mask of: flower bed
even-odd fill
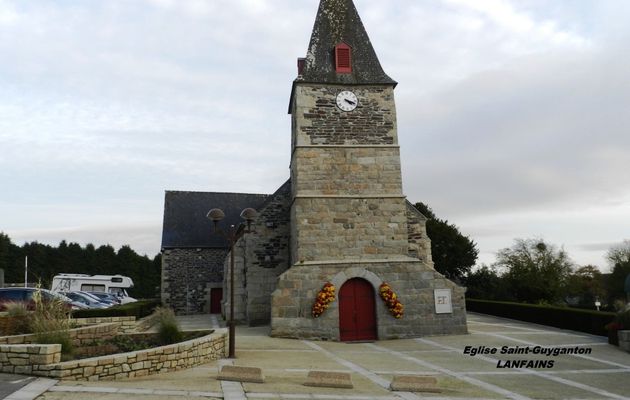
[[[118,354],[106,355],[78,360],[61,362],[61,344],[34,344],[35,335],[24,335],[0,337],[0,372],[20,374],[28,374],[66,380],[112,380],[173,371],[200,365],[225,356],[227,340],[227,330],[220,329],[206,335],[178,343]],[[98,343],[110,338],[125,336],[146,338],[153,335],[148,333],[126,334],[120,331],[125,329],[120,321],[92,326],[87,326],[70,330],[73,342],[80,348],[86,349],[86,355],[93,354],[104,351],[108,344]]]

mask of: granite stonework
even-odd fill
[[[317,295],[324,283],[333,282],[337,295],[348,280],[360,278],[372,284],[376,303],[376,327],[371,326],[370,337],[381,339],[405,338],[439,334],[466,333],[464,290],[435,271],[431,253],[431,243],[426,231],[426,218],[408,202],[403,191],[394,89],[398,84],[383,71],[352,0],[321,0],[308,51],[293,83],[289,104],[291,119],[291,150],[290,179],[272,195],[209,193],[209,197],[217,200],[213,206],[224,209],[227,218],[237,222],[242,206],[255,208],[259,215],[252,225],[252,231],[237,242],[234,248],[234,293],[230,293],[230,259],[227,250],[196,250],[214,252],[205,259],[195,256],[194,249],[170,250],[163,244],[164,254],[163,299],[180,313],[201,312],[207,295],[199,295],[204,282],[223,282],[223,315],[230,308],[229,299],[234,296],[235,320],[252,325],[271,323],[272,336],[332,340],[341,340],[338,300],[318,319],[310,314]],[[379,285],[389,283],[405,308],[403,318],[395,319],[379,296]],[[353,322],[351,315],[361,315],[372,325],[371,313],[351,294],[343,330]],[[435,289],[451,289],[452,309],[436,313]],[[174,224],[164,231],[164,238],[187,237],[196,230],[183,224]],[[340,69],[334,56],[341,42],[350,48],[350,69]],[[349,108],[337,106],[338,95],[345,91],[353,92],[358,102]],[[221,279],[197,274],[196,269],[216,272],[219,263],[223,272]],[[357,285],[370,288],[357,280],[348,285],[350,292]],[[197,285],[187,286],[189,274]],[[350,334],[343,340],[353,340]]]
[[[223,282],[224,261],[228,252],[226,248],[207,248],[187,249],[164,249],[162,255],[162,274],[161,297],[164,304],[170,307],[179,315],[208,313],[210,305],[210,289],[216,283],[220,288]]]
[[[251,226],[252,233],[247,234],[235,245],[235,319],[240,322],[246,323],[252,326],[270,323],[271,309],[271,294],[277,286],[278,276],[289,268],[290,204],[291,185],[289,180],[258,209],[259,215]],[[229,273],[230,256],[225,259],[225,295],[224,316],[228,313],[230,296]]]
[[[367,280],[375,289],[376,294],[381,283],[386,282],[390,285],[405,307],[403,318],[397,319],[392,316],[383,301],[379,297],[376,302],[376,315],[378,335],[379,340],[409,338],[430,335],[459,334],[467,333],[464,293],[465,289],[458,286],[428,266],[414,259],[405,257],[398,261],[342,263],[318,264],[306,263],[294,266],[282,275],[272,299],[272,336],[309,339],[339,340],[339,318],[338,301],[333,302],[328,309],[318,318],[311,317],[311,309],[315,297],[325,282],[330,282],[335,286],[337,298],[343,283],[352,278],[361,278]],[[453,312],[449,314],[435,314],[434,289],[451,289]]]
[[[27,374],[65,380],[76,380],[91,381],[125,379],[191,368],[226,356],[227,344],[227,329],[219,329],[202,337],[175,344],[136,351],[61,362],[61,344],[33,344],[34,335],[13,336],[0,338],[0,372],[16,374]],[[70,335],[75,345],[79,348],[92,346],[97,342],[125,334],[128,329],[122,322],[128,322],[124,320],[70,330]]]
[[[434,267],[431,250],[431,241],[426,232],[426,224],[427,218],[409,202],[407,202],[407,218],[408,240],[408,256],[419,259],[426,264],[432,267]]]
[[[342,145],[346,144],[379,145],[391,145],[396,143],[396,116],[393,98],[393,88],[389,86],[364,86],[353,88],[353,92],[361,99],[356,110],[351,113],[340,112],[336,105],[336,95],[348,87],[334,85],[300,85],[295,88],[295,95],[297,110],[300,119],[299,128],[295,133],[294,144],[298,146],[303,145]]]

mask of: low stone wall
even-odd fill
[[[123,379],[179,370],[200,365],[226,356],[227,340],[227,329],[220,329],[210,334],[199,338],[176,344],[132,352],[111,355],[73,361],[61,362],[61,345],[57,344],[48,345],[36,344],[0,345],[0,371],[5,373],[28,374],[66,380],[87,380],[91,381]]]
[[[630,352],[630,330],[619,330],[618,333],[619,344],[619,348],[626,351],[626,352]]]
[[[209,335],[199,338],[176,344],[138,351],[74,361],[62,362],[49,365],[38,365],[33,367],[31,374],[65,380],[86,380],[93,381],[123,379],[179,370],[194,367],[226,356],[227,340],[227,329],[220,329]]]
[[[132,316],[127,316],[123,317],[104,317],[82,318],[73,318],[72,321],[78,326],[96,325],[100,324],[111,323],[115,323],[119,324],[119,333],[128,333],[135,332],[137,326],[136,321],[136,317]]]
[[[92,343],[96,340],[103,339],[108,339],[113,337],[120,333],[119,330],[120,325],[117,323],[108,323],[99,325],[82,327],[69,330],[69,336],[72,340],[75,346],[79,346]],[[29,334],[27,335],[20,335],[0,337],[0,344],[32,344],[36,343],[36,334]]]
[[[53,344],[43,345],[39,344],[35,345],[17,344],[19,345],[0,345],[0,371],[5,373],[26,374],[32,374],[34,370],[48,366],[60,362],[61,356],[61,344]]]

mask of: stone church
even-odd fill
[[[212,222],[205,217],[210,208],[221,208],[227,214],[222,226],[239,225],[241,210],[250,206],[258,211],[252,230],[235,244],[235,316],[240,323],[252,325],[271,324],[271,336],[347,341],[402,338],[466,332],[464,290],[434,270],[425,225],[427,219],[409,203],[403,195],[394,93],[397,83],[384,72],[352,0],[321,0],[306,57],[298,59],[298,76],[293,82],[289,103],[291,119],[291,150],[290,179],[273,194],[166,192],[163,233],[162,300],[181,314],[211,312],[225,314],[229,308],[228,277],[228,244],[213,232]]]

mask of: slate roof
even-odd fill
[[[354,84],[389,84],[396,85],[395,81],[384,72],[354,4],[352,0],[321,0],[313,30],[302,76],[295,82]],[[344,74],[337,74],[334,65],[334,47],[341,42],[348,44],[352,49],[352,73]]]
[[[209,210],[213,208],[221,208],[225,214],[225,219],[220,222],[220,226],[226,229],[232,224],[237,225],[244,221],[239,217],[242,210],[249,207],[257,209],[262,205],[269,196],[265,194],[255,194],[204,192],[166,191],[165,196],[164,217],[162,239],[162,249],[173,248],[224,248],[228,246],[227,241],[219,235],[213,233],[213,223],[206,216]]]

